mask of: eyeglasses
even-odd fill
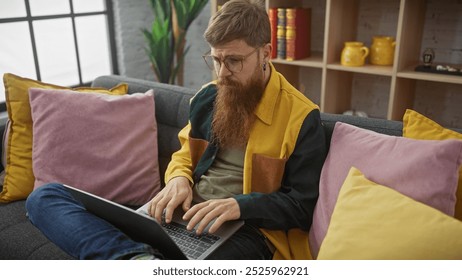
[[[215,56],[208,54],[202,56],[205,62],[210,69],[218,72],[221,68],[222,64],[224,64],[227,69],[231,72],[234,73],[238,73],[242,71],[243,67],[243,61],[256,52],[259,48],[257,48],[253,50],[253,51],[246,55],[233,55],[227,56],[222,60]]]

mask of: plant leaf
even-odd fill
[[[148,0],[151,6],[154,15],[154,19],[151,25],[151,30],[143,29],[141,30],[146,42],[145,50],[150,60],[154,72],[159,82],[168,83],[174,83],[178,73],[182,67],[187,53],[190,47],[185,45],[186,32],[192,22],[198,15],[207,3],[207,0]],[[172,12],[175,8],[176,19],[176,23],[178,27],[177,34],[173,33]]]

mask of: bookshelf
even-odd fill
[[[417,72],[413,70],[420,63],[423,50],[428,47],[434,48],[436,53],[436,64],[456,64],[458,68],[462,67],[462,55],[459,51],[462,40],[462,30],[459,18],[462,18],[462,4],[456,0],[439,1],[435,0],[263,0],[267,10],[273,7],[308,7],[312,9],[311,24],[311,57],[290,62],[282,59],[271,59],[275,66],[290,82],[321,107],[321,111],[331,113],[341,113],[352,108],[366,112],[369,116],[388,119],[401,120],[406,109],[415,107],[416,103],[422,105],[420,100],[416,101],[417,96],[428,94],[428,89],[442,92],[437,97],[431,98],[426,102],[438,102],[443,104],[426,104],[427,108],[434,106],[440,110],[444,110],[444,104],[451,103],[450,98],[459,95],[457,100],[462,100],[462,76],[457,76]],[[360,67],[348,67],[340,65],[340,55],[346,41],[361,41],[369,48],[375,35],[393,36],[397,40],[393,66],[377,66],[368,64]],[[455,125],[451,121],[453,127],[462,126],[462,111],[452,104],[453,110],[460,122]],[[435,38],[429,38],[433,32],[447,33],[437,44]],[[212,0],[212,15],[219,5],[225,4],[226,0]],[[430,117],[445,125],[441,115],[436,113]],[[432,19],[443,14],[449,14],[448,19],[440,18]],[[448,54],[450,50],[459,49],[456,53]]]

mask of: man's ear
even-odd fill
[[[272,49],[272,45],[269,43],[267,43],[267,44],[263,46],[263,57],[266,62],[271,58]]]

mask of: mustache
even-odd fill
[[[232,78],[227,77],[223,77],[218,80],[217,85],[219,87],[237,87],[241,84],[239,82],[231,79]]]

